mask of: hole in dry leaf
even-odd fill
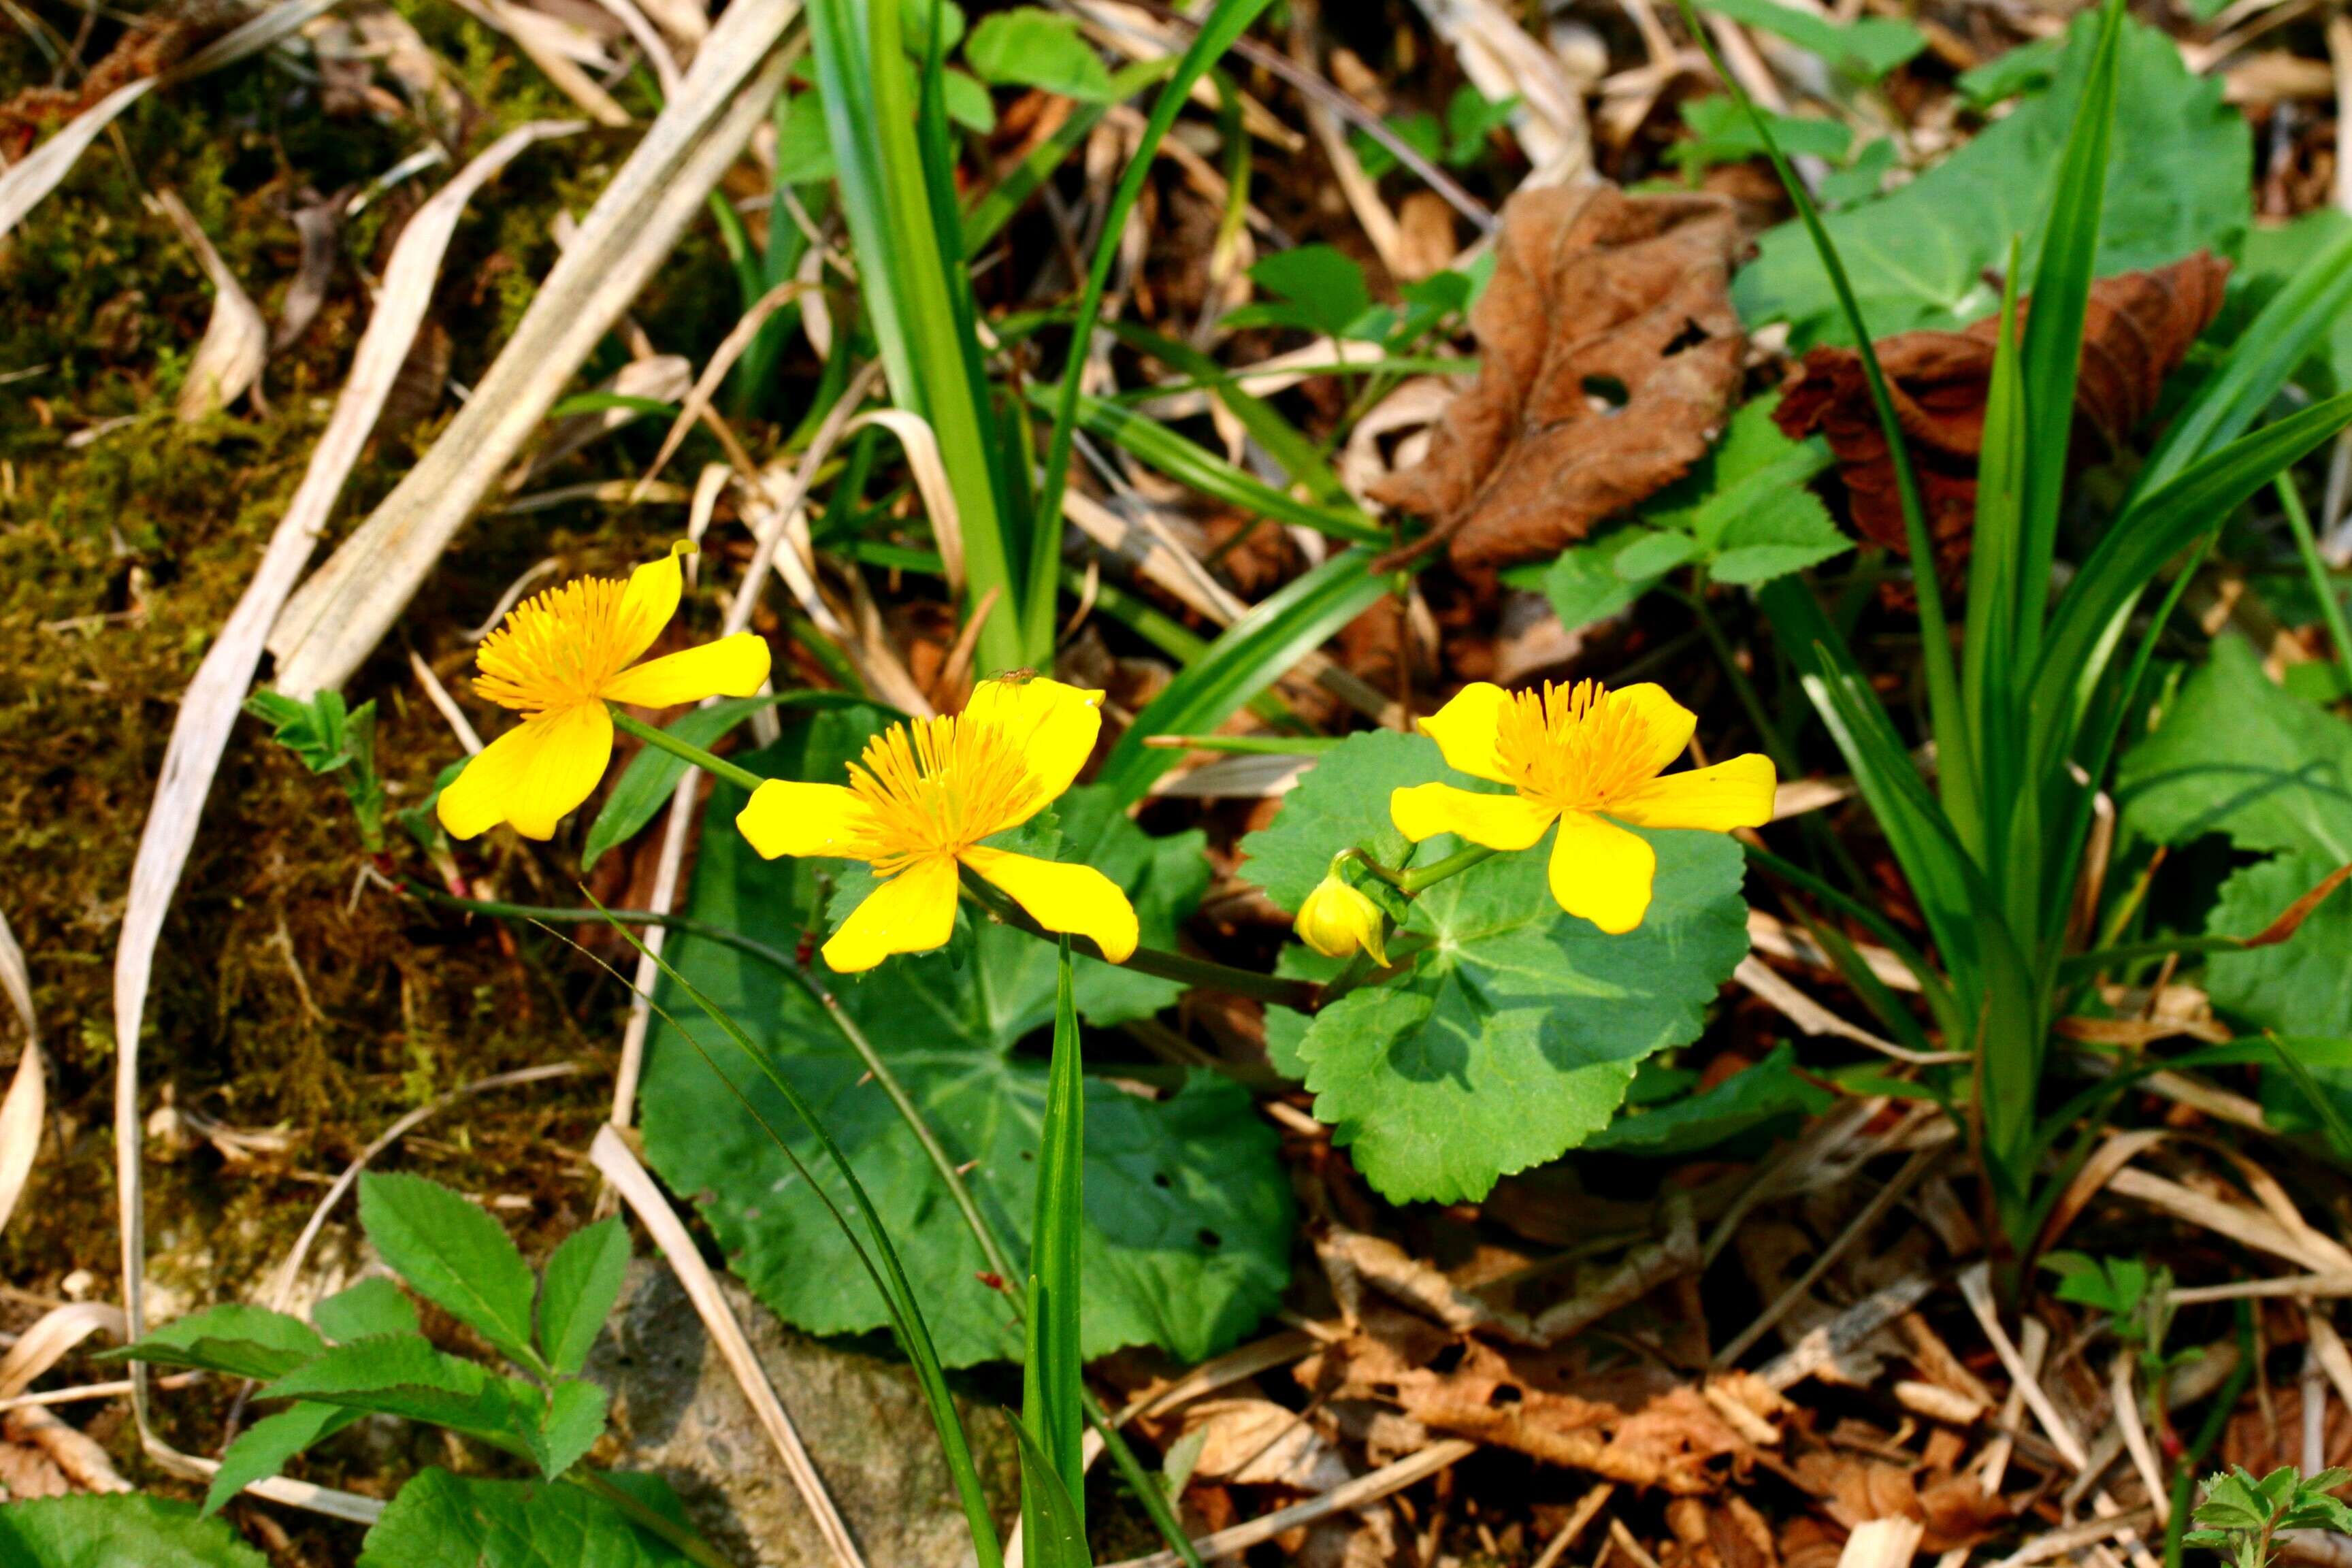
[[[1710,341],[1708,333],[1696,322],[1686,319],[1681,330],[1662,349],[1661,357],[1671,357]]]
[[[1616,376],[1605,374],[1589,374],[1582,377],[1580,384],[1593,412],[1597,414],[1612,414],[1623,408],[1630,401],[1630,392],[1625,383]]]
[[[1486,1403],[1490,1408],[1499,1408],[1520,1403],[1524,1397],[1522,1391],[1517,1387],[1509,1384],[1497,1384],[1487,1396]]]

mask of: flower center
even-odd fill
[[[625,581],[583,577],[542,593],[516,607],[479,647],[475,690],[487,699],[509,709],[535,713],[597,700],[602,689],[626,665],[644,639],[625,606]]]
[[[919,859],[959,855],[992,835],[1024,821],[1044,803],[1020,748],[1001,729],[950,715],[896,726],[867,742],[858,763],[850,766],[851,788],[867,806],[872,816],[865,854],[879,875],[889,876]]]
[[[1542,692],[1516,692],[1500,714],[1496,752],[1504,770],[1522,795],[1562,812],[1599,810],[1654,775],[1652,726],[1637,706],[1618,700],[1597,680],[1584,680],[1569,687],[1548,683]]]

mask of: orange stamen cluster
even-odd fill
[[[1500,714],[1496,744],[1497,759],[1521,794],[1562,813],[1597,810],[1654,776],[1652,727],[1635,704],[1615,701],[1601,682],[1587,679],[1568,687],[1548,682],[1541,693],[1517,692]]]
[[[516,607],[479,647],[475,689],[485,698],[509,709],[533,713],[596,700],[603,687],[623,669],[648,640],[625,608],[625,581],[584,577],[545,591]]]
[[[885,878],[920,859],[960,854],[1035,810],[1038,786],[1020,751],[1000,729],[950,716],[919,721],[895,727],[869,742],[851,773],[850,787],[868,808],[867,846],[857,852]]]

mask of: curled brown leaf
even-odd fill
[[[2092,460],[2118,446],[2154,412],[2163,384],[2220,309],[2230,264],[2201,251],[2167,268],[2097,279],[2086,310],[2072,453],[2077,462]],[[1978,460],[2000,321],[1995,314],[1956,332],[1920,331],[1879,340],[1875,348],[1910,452],[1940,567],[1948,575],[1965,560],[1975,514]],[[1902,553],[1908,550],[1894,469],[1858,354],[1851,349],[1822,345],[1807,352],[1774,416],[1792,439],[1822,432],[1838,458],[1855,527],[1868,538]]]

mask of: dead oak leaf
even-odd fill
[[[1506,205],[1493,276],[1470,317],[1481,355],[1480,373],[1437,419],[1424,460],[1374,485],[1373,500],[1432,520],[1433,531],[1396,557],[1401,560],[1446,543],[1456,565],[1493,566],[1549,556],[1682,475],[1705,453],[1721,425],[1739,374],[1746,342],[1727,292],[1730,265],[1740,240],[1731,204],[1709,195],[1630,195],[1603,184],[1520,192]]]
[[[2230,264],[2201,251],[2167,268],[2097,279],[2086,309],[2072,451],[2077,462],[2091,460],[2122,443],[2154,410],[2163,384],[2220,309]],[[1956,332],[1920,331],[1882,339],[1874,345],[1912,458],[1940,569],[1948,575],[1966,559],[1975,511],[1978,462],[2000,318],[1995,314]],[[1851,349],[1821,345],[1808,351],[1774,416],[1784,433],[1799,440],[1819,430],[1837,457],[1856,528],[1874,542],[1907,554],[1907,543],[1894,469],[1858,354]]]

